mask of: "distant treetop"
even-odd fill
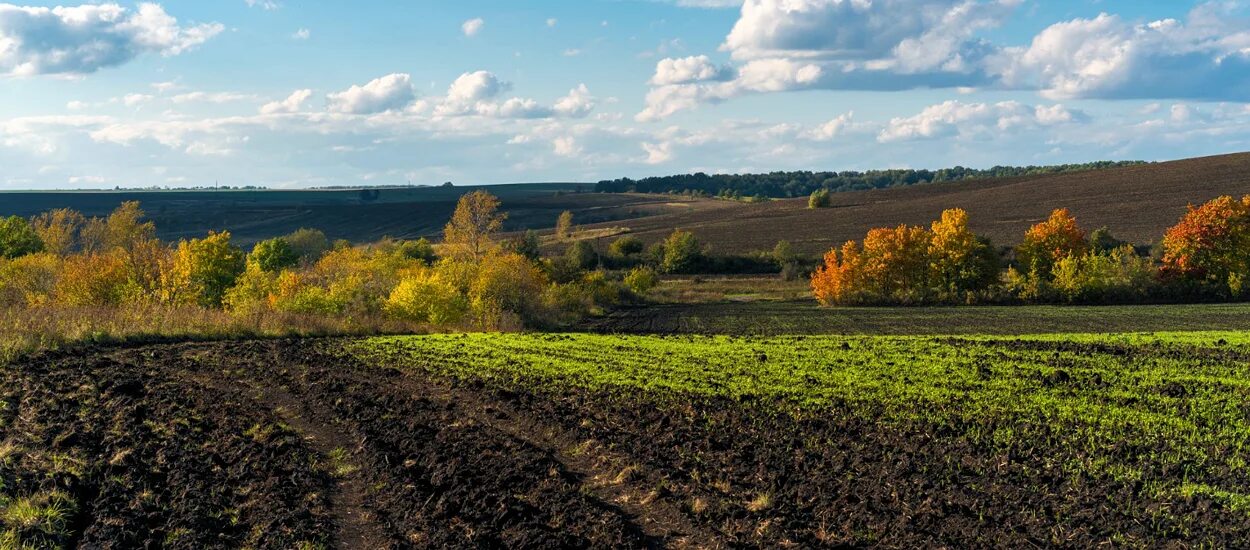
[[[1091,163],[1025,167],[997,166],[987,169],[976,169],[959,166],[936,170],[918,170],[908,169],[830,172],[772,172],[764,174],[719,174],[711,175],[704,173],[645,178],[637,180],[626,178],[600,181],[594,189],[598,192],[616,193],[629,192],[652,193],[677,193],[735,198],[750,196],[785,198],[808,196],[819,190],[838,192],[887,188],[929,183],[952,182],[979,179],[1053,174],[1113,168],[1146,164],[1142,161],[1100,161]]]

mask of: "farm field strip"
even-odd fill
[[[1006,450],[1022,445],[1050,445],[1068,457],[1065,470],[1143,482],[1155,496],[1200,490],[1220,495],[1228,505],[1242,507],[1250,501],[1245,470],[1250,441],[1250,336],[1243,333],[1163,333],[1150,335],[1048,335],[1016,338],[880,337],[809,337],[745,338],[718,336],[476,335],[373,338],[351,346],[360,355],[385,364],[408,364],[444,375],[480,378],[556,391],[568,385],[594,391],[640,391],[657,399],[722,398],[808,416],[830,409],[902,424],[924,422],[945,430],[960,425],[964,436],[979,445]],[[1222,482],[1201,483],[1207,477]]]
[[[213,546],[296,547],[509,547],[678,548],[860,546],[1238,546],[1250,539],[1250,481],[1245,462],[1250,425],[1250,335],[1232,332],[1111,335],[963,336],[633,336],[582,334],[487,334],[194,343],[80,349],[30,356],[0,370],[0,545],[90,546],[109,539],[174,548]]]

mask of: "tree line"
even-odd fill
[[[821,190],[836,192],[877,189],[931,183],[952,182],[976,179],[1041,175],[1111,168],[1146,164],[1140,161],[1100,161],[1088,163],[1041,166],[997,166],[987,169],[976,169],[959,166],[937,170],[913,169],[825,172],[799,171],[787,172],[783,171],[755,174],[713,174],[699,173],[635,179],[623,178],[597,182],[595,192],[616,193],[633,192],[686,194],[737,199],[754,198],[791,198],[807,196]]]
[[[630,283],[639,288],[652,283],[644,273],[614,278],[588,264],[548,260],[498,238],[506,214],[499,211],[500,199],[480,190],[462,196],[439,244],[391,239],[360,246],[330,239],[318,229],[304,229],[257,243],[248,251],[236,245],[225,230],[173,243],[161,242],[137,202],[126,202],[105,218],[88,218],[70,209],[53,210],[30,219],[14,216],[0,219],[0,307],[29,309],[50,308],[140,309],[153,306],[204,308],[249,318],[295,315],[333,318],[354,326],[376,326],[379,319],[432,327],[491,329],[554,326],[573,321],[597,309],[631,299]]]
[[[870,230],[862,241],[850,241],[829,251],[811,279],[813,294],[824,305],[1029,302],[1034,303],[1122,303],[1193,300],[1238,300],[1250,298],[1250,195],[1238,200],[1226,195],[1189,210],[1176,225],[1168,229],[1157,247],[1147,255],[1113,237],[1104,228],[1088,234],[1067,209],[1055,209],[1047,219],[1032,226],[1006,258],[986,239],[969,230],[967,212],[950,208],[928,227],[903,225]]]

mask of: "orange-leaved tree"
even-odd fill
[[[1222,196],[1199,207],[1191,207],[1179,223],[1169,229],[1163,239],[1163,274],[1182,277],[1201,282],[1226,285],[1234,295],[1241,293],[1245,277],[1250,274],[1250,195],[1239,201],[1229,196]]]
[[[928,248],[931,240],[929,232],[923,228],[901,225],[895,228],[879,228],[869,231],[861,245],[853,241],[845,243],[840,252],[832,251],[825,256],[825,264],[817,270],[812,279],[813,292],[824,305],[834,305],[870,301],[891,300],[910,301],[921,298],[929,291],[931,281]]]
[[[1085,231],[1080,228],[1075,219],[1066,208],[1054,210],[1047,220],[1032,226],[1026,233],[1024,240],[1016,249],[1016,256],[1024,272],[1048,280],[1056,261],[1070,256],[1078,256],[1084,254],[1089,247]]]
[[[986,239],[978,237],[968,228],[968,215],[966,211],[957,208],[945,210],[940,219],[931,225],[931,240],[929,250],[934,281],[939,291],[950,294],[984,289],[995,281],[999,273],[999,259]]]
[[[824,262],[812,275],[811,282],[813,293],[821,304],[828,306],[845,304],[853,302],[856,295],[862,291],[863,270],[859,246],[855,241],[848,241],[840,249],[834,248],[824,255]]]

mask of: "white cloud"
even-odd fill
[[[823,124],[803,134],[805,138],[817,141],[828,141],[845,133],[853,124],[854,112],[848,112],[838,116]]]
[[[705,55],[680,58],[668,58],[660,60],[657,64],[654,76],[650,79],[650,84],[654,86],[674,85],[715,80],[722,80],[731,75],[731,71],[717,66]]]
[[[889,57],[904,41],[920,39],[935,30],[955,31],[955,23],[979,22],[1004,16],[1003,11],[1019,4],[1020,0],[745,0],[741,14],[722,46],[737,59],[753,59],[775,57],[795,57],[852,60],[871,60]]]
[[[474,37],[478,35],[486,24],[482,18],[474,18],[464,22],[461,27],[463,34],[467,37]]]
[[[415,94],[409,73],[394,73],[373,80],[363,86],[355,85],[344,91],[328,95],[328,109],[335,112],[355,114],[369,114],[404,108],[414,101]]]
[[[550,28],[554,28],[558,23],[558,19],[554,18],[548,18],[546,21],[546,25]]]
[[[1040,89],[1044,96],[1052,98],[1174,98],[1250,100],[1250,31],[1239,18],[1222,16],[1221,5],[1205,4],[1191,12],[1186,22],[1170,19],[1135,25],[1115,15],[1102,14],[1092,19],[1076,19],[1052,25],[1037,35],[1028,47],[1006,49],[991,66],[1008,86]]]
[[[564,157],[577,157],[582,153],[583,149],[573,137],[566,136],[556,138],[552,141],[553,151],[556,155]]]
[[[490,99],[509,89],[510,85],[500,80],[492,72],[480,70],[474,72],[464,73],[453,82],[449,88],[447,95],[448,101],[463,104]]]
[[[1009,132],[1075,122],[1085,118],[1082,113],[1070,110],[1061,105],[1041,106],[1034,107],[1011,101],[996,103],[966,103],[958,101],[947,101],[940,104],[929,106],[916,116],[895,118],[878,134],[878,141],[882,143],[901,141],[955,137],[971,139],[990,139]]]
[[[661,164],[670,161],[673,157],[672,144],[668,142],[655,143],[643,142],[641,146],[647,155],[645,163],[651,165]]]
[[[272,11],[280,8],[281,4],[275,0],[245,0],[245,3],[250,7],[259,7],[267,11]]]
[[[304,89],[295,91],[284,100],[271,102],[264,105],[260,108],[260,114],[266,114],[295,113],[300,111],[303,105],[313,94],[312,89]]]
[[[172,96],[171,101],[176,104],[193,103],[197,102],[218,104],[242,101],[250,101],[258,99],[256,95],[231,92],[218,92],[214,93],[204,92],[190,92]]]
[[[299,28],[296,32],[292,34],[292,38],[296,40],[308,40],[311,36],[311,30],[306,28]]]
[[[121,65],[144,53],[155,53],[167,56],[178,55],[203,43],[224,30],[222,24],[214,23],[183,27],[158,4],[142,3],[133,12],[114,3],[68,7],[60,6],[52,8],[0,4],[0,74],[23,76],[54,74],[88,74],[103,68]]]
[[[590,93],[588,87],[584,84],[580,84],[578,87],[571,90],[568,95],[557,100],[553,108],[554,112],[562,116],[574,118],[579,118],[587,116],[595,107],[595,99]]]

